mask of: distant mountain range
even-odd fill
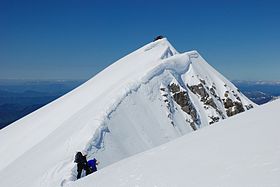
[[[243,81],[237,80],[239,81],[233,80],[235,81],[232,81],[249,99],[258,104],[263,104],[268,102],[279,96],[280,96],[280,81]]]
[[[78,80],[70,81],[51,80],[53,81],[34,81],[26,80],[28,81],[18,80],[0,80],[0,129],[17,120],[32,112],[54,100],[61,96],[70,91],[85,81]]]
[[[242,84],[253,85],[280,85],[280,81],[263,81],[261,80],[255,81],[239,80],[232,80],[232,82],[234,82],[238,84]]]

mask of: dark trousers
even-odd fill
[[[81,176],[82,171],[83,169],[86,170],[86,175],[93,173],[92,172],[89,166],[85,163],[78,163],[77,165],[77,169],[78,175],[77,173],[77,178],[78,180]]]

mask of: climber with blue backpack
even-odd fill
[[[92,173],[96,171],[97,171],[97,166],[99,163],[95,158],[93,159],[88,161],[88,165],[90,168],[92,172]]]
[[[75,156],[75,158],[74,162],[77,163],[77,179],[81,178],[82,171],[84,170],[86,171],[86,175],[88,175],[96,171],[97,171],[97,167],[96,167],[99,163],[95,158],[91,160],[87,161],[86,156],[88,155],[84,155],[80,152],[77,152]]]

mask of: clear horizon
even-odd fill
[[[274,1],[236,1],[232,2],[214,1],[185,2],[175,1],[171,3],[156,1],[151,2],[147,1],[133,2],[124,0],[120,2],[110,1],[103,2],[91,1],[51,1],[43,2],[29,0],[25,1],[15,0],[10,1],[2,0],[0,4],[0,79],[35,80],[87,80],[117,60],[150,42],[158,35],[164,35],[178,51],[182,52],[196,49],[208,63],[230,80],[271,81],[280,81],[280,75],[280,35],[280,2]]]
[[[96,75],[93,75],[93,76],[87,79],[56,79],[57,78],[50,79],[52,78],[46,79],[39,79],[33,78],[27,79],[29,78],[24,79],[18,78],[0,78],[0,84],[2,80],[3,81],[8,81],[29,82],[42,82],[46,81],[47,82],[65,81],[82,81],[80,82],[86,81],[94,77]],[[238,79],[229,79],[229,81],[244,82],[253,82],[276,83],[280,83],[280,80],[254,80]]]

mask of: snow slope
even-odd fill
[[[193,186],[191,187],[206,186],[249,187],[280,186],[280,135],[279,137],[280,128],[279,124],[280,118],[279,114],[280,104],[280,99],[258,108],[247,112],[214,125],[184,136],[168,143],[126,159],[109,166],[91,175],[72,183],[69,187],[85,187],[93,185],[97,187],[108,187],[106,186],[123,187],[140,186],[145,187],[154,186],[165,187],[174,186],[178,187]]]
[[[95,157],[101,162],[100,169],[122,159],[162,144],[188,133],[256,106],[250,101],[233,85],[213,68],[195,51],[179,54],[165,38],[148,44],[119,60],[79,87],[55,101],[10,125],[0,131],[0,186],[62,186],[71,181],[75,180],[76,170],[73,160],[75,152],[81,150],[88,154],[88,158]]]

